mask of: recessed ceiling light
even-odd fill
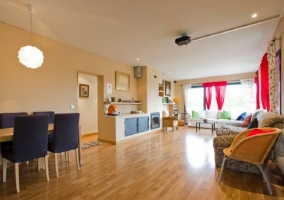
[[[167,72],[170,74],[172,72]]]
[[[138,60],[139,60],[139,58],[135,59]]]
[[[255,14],[252,15],[252,18],[256,18],[257,16],[256,12]]]

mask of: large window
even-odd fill
[[[242,85],[240,83],[236,83],[232,84],[229,83],[226,88],[226,94],[224,104],[222,110],[227,110],[232,112],[233,113],[240,113],[245,111],[249,112],[255,109],[256,105],[255,100],[255,88],[253,89],[254,93],[252,94],[254,101],[249,103],[251,105],[248,105],[248,100],[247,94],[244,94],[244,90]],[[204,95],[204,91],[203,86],[193,86],[190,91],[189,104],[189,112],[191,113],[192,110],[196,110],[198,111],[202,110],[206,110]],[[213,86],[212,91],[212,100],[210,110],[218,110],[215,93],[215,89]]]

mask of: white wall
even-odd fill
[[[78,73],[78,87],[79,89],[79,84],[84,84],[89,85],[89,98],[85,98],[81,97],[80,98],[78,94],[78,110],[80,114],[80,119],[81,133],[84,134],[93,133],[97,133],[98,131],[98,97],[97,80],[97,76],[88,75],[84,74]]]

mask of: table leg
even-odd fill
[[[212,125],[212,136],[213,136],[214,124],[213,122]]]
[[[200,131],[200,122],[199,124],[199,133]]]
[[[196,131],[197,133],[198,122],[196,122]]]

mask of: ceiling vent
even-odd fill
[[[179,46],[186,45],[191,42],[190,37],[186,35],[185,35],[181,37],[180,37],[176,39],[175,38],[175,43]]]

